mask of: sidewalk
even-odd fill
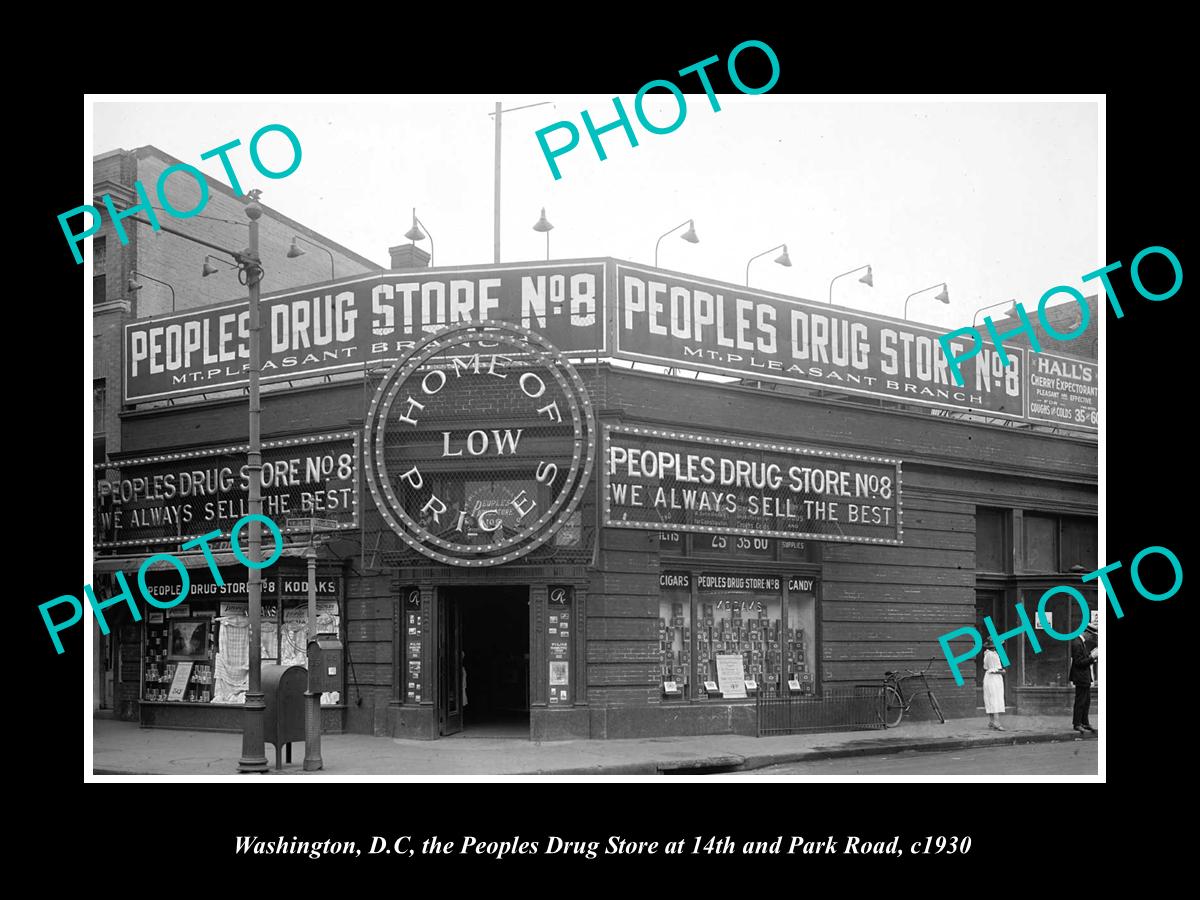
[[[686,774],[690,772],[748,770],[782,763],[805,762],[844,757],[892,754],[914,750],[932,751],[1085,739],[1071,729],[1069,716],[1004,716],[1005,732],[987,730],[985,716],[945,723],[905,722],[896,729],[759,738],[736,735],[715,735],[614,740],[582,740],[535,743],[528,740],[455,736],[435,741],[416,741],[350,734],[322,736],[323,771],[303,773],[304,743],[293,744],[293,762],[275,771],[273,745],[266,748],[272,776],[287,775],[449,776],[605,774],[618,775]],[[234,775],[241,749],[239,734],[140,728],[137,724],[94,718],[94,774]]]

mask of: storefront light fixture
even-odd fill
[[[317,248],[329,255],[331,264],[331,280],[336,278],[334,258],[332,252],[320,245],[294,235],[290,246],[285,256],[290,259],[297,258],[306,254],[305,250],[298,246],[298,241],[302,241],[309,246]]]
[[[749,286],[749,275],[750,265],[754,260],[772,253],[776,250],[782,250],[781,254],[773,261],[777,264],[786,267],[791,267],[792,263],[788,253],[786,244],[782,244],[751,257],[746,266],[746,285]]]
[[[543,207],[538,221],[532,226],[534,231],[545,233],[546,237],[546,256],[547,262],[550,258],[549,251],[549,233],[554,227],[547,219],[544,206]]]
[[[831,279],[829,293],[829,302],[832,306],[832,296],[833,284],[838,280],[861,270],[865,266],[859,266],[841,274]],[[865,274],[857,280],[869,287],[873,287],[873,282],[872,265],[865,265],[866,270]]]
[[[135,293],[143,289],[144,285],[138,283],[136,279],[141,278],[166,286],[169,290],[171,295],[171,313],[175,312],[176,300],[175,288],[168,282],[149,276],[135,270],[131,270],[131,276],[128,281],[127,288],[131,293]]]
[[[979,309],[974,313],[972,320],[973,327],[979,315],[989,309],[993,309],[999,307],[1007,307],[1006,314],[1015,311],[1016,299],[1008,301],[1003,301],[999,303],[986,306]]]
[[[218,274],[221,270],[212,263],[219,263],[235,271],[238,267],[232,263],[228,263],[221,259],[210,255],[206,255],[204,261],[201,274],[203,278],[214,274]]]
[[[686,225],[688,230],[679,236],[681,239],[694,244],[700,242],[694,227],[694,220],[690,219],[670,229],[658,238],[655,249],[655,268],[658,268],[658,260],[659,246],[664,238]]]
[[[430,266],[434,266],[434,242],[427,226],[419,220],[414,207],[412,217],[413,222],[412,227],[403,235],[414,243],[428,239],[430,243]]]
[[[904,317],[907,321],[907,310],[909,301],[914,297],[920,294],[938,287],[942,289],[934,298],[934,299],[948,306],[950,301],[947,284],[942,282],[940,285],[935,284],[909,295],[906,299],[904,307]]]

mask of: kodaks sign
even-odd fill
[[[606,354],[605,262],[597,260],[444,270],[434,269],[374,275],[263,297],[261,343],[262,379],[270,381],[347,371],[400,358],[429,333],[463,321],[511,321],[536,330],[562,351],[587,357]],[[124,328],[124,396],[127,403],[238,387],[248,382],[249,348],[248,300],[131,323]]]

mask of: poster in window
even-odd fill
[[[718,685],[725,698],[743,698],[747,696],[745,683],[744,660],[742,654],[717,654],[716,660]]]
[[[568,662],[564,661],[550,661],[549,680],[550,685],[564,685],[568,684]]]
[[[177,667],[173,675],[169,688],[167,699],[170,701],[183,701],[187,686],[191,677],[194,663],[190,662],[184,662]]]
[[[168,660],[205,660],[209,658],[209,646],[208,635],[212,620],[196,618],[179,619],[171,618],[168,624]]]

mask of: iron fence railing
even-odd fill
[[[817,694],[810,694],[763,692],[758,694],[756,701],[757,736],[785,735],[801,733],[883,729],[883,724],[877,712],[879,686],[855,686],[844,688],[826,688]]]

